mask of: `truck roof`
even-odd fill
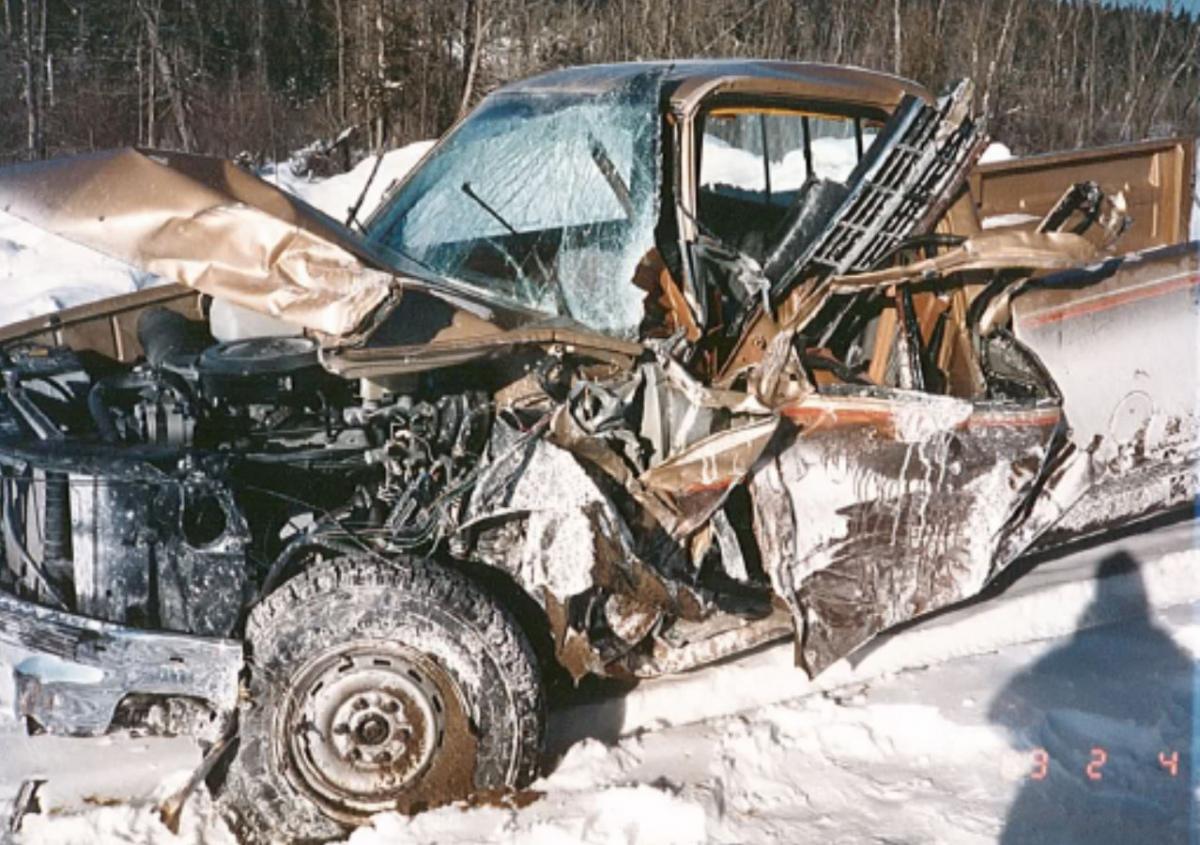
[[[638,77],[660,76],[673,105],[686,108],[700,97],[718,90],[846,103],[892,110],[907,93],[931,101],[932,95],[918,83],[889,74],[857,67],[817,63],[751,59],[697,60],[666,60],[578,66],[554,70],[507,85],[496,91],[497,95],[566,92],[601,94]]]

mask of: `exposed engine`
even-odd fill
[[[300,336],[254,338],[218,343],[203,324],[161,307],[142,312],[137,328],[145,359],[132,367],[66,348],[28,345],[7,349],[1,362],[6,389],[0,396],[0,437],[7,450],[0,466],[0,499],[5,517],[0,585],[46,604],[119,623],[219,636],[234,634],[248,606],[263,587],[283,576],[289,561],[313,547],[368,546],[427,551],[440,541],[455,522],[491,428],[492,407],[486,392],[444,392],[426,401],[420,391],[362,399],[354,386],[321,368],[317,341]]]

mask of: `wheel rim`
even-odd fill
[[[284,708],[282,732],[296,785],[333,817],[354,818],[399,806],[434,766],[446,736],[447,709],[458,712],[457,689],[447,674],[424,655],[396,644],[374,642],[343,645],[313,659],[296,677]]]

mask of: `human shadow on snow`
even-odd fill
[[[1080,617],[1081,631],[1011,679],[990,704],[988,719],[1011,730],[1014,746],[1028,754],[1028,766],[999,838],[1001,843],[1072,843],[1187,842],[1195,829],[1192,790],[1195,663],[1153,619],[1136,559],[1119,550],[1100,561],[1094,599]],[[1123,618],[1120,623],[1087,628],[1096,619]]]

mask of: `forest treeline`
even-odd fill
[[[937,90],[963,75],[975,79],[979,108],[987,112],[992,134],[1022,153],[1200,131],[1200,17],[1171,7],[1115,7],[1099,0],[578,0],[0,0],[0,162],[133,144],[190,150],[260,161],[279,158],[316,138],[333,138],[350,129],[357,152],[438,135],[488,91],[508,80],[568,64],[670,57],[759,57],[848,63],[900,73]]]

